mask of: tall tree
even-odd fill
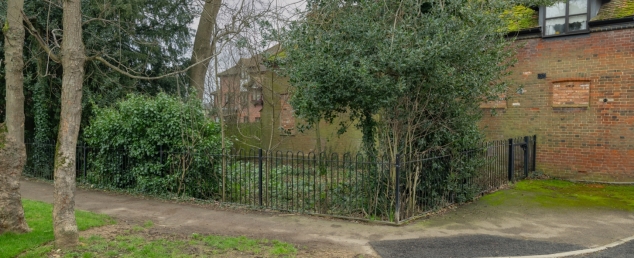
[[[82,101],[82,88],[84,76],[84,67],[86,59],[84,44],[82,40],[82,16],[80,0],[63,0],[63,38],[61,50],[61,61],[63,69],[61,105],[61,112],[58,136],[58,141],[55,156],[55,185],[53,218],[55,241],[56,247],[65,248],[77,245],[79,240],[74,211],[75,175],[76,171],[75,161],[76,147],[81,121]]]
[[[191,53],[191,41],[193,33],[188,26],[196,15],[200,14],[200,8],[193,6],[189,0],[138,0],[124,1],[108,0],[104,1],[82,0],[82,32],[87,56],[99,56],[123,70],[140,77],[160,76],[186,66],[190,59],[183,56]],[[62,69],[61,64],[50,58],[38,45],[45,44],[55,54],[59,54],[62,38],[62,8],[61,1],[26,1],[24,9],[29,26],[28,31],[40,36],[26,38],[26,46],[25,59],[38,64],[25,67],[25,95],[27,103],[34,103],[26,106],[26,138],[48,141],[56,137],[58,128],[60,107]],[[82,124],[82,128],[88,124],[88,118],[92,113],[92,102],[98,106],[107,106],[129,94],[135,92],[152,95],[162,92],[177,94],[179,82],[182,85],[180,94],[186,94],[187,84],[184,73],[151,81],[134,78],[121,74],[95,58],[87,60],[85,69]],[[0,10],[6,10],[6,1],[0,1]],[[52,159],[50,163],[47,173],[52,174]],[[0,19],[4,20],[4,13],[0,12]],[[3,56],[2,44],[0,41],[0,50]],[[0,94],[4,100],[4,89]],[[0,86],[4,88],[4,82],[0,82]]]
[[[22,24],[23,0],[8,0],[7,17],[3,30],[5,37],[6,103],[6,118],[4,123],[0,123],[0,234],[7,232],[26,232],[30,230],[25,220],[19,189],[20,185],[20,176],[26,161],[26,151],[24,141],[24,131],[25,117],[24,113],[23,74],[24,61],[23,54],[25,31]]]
[[[363,131],[365,151],[373,153],[378,139],[377,130],[384,126],[391,127],[383,132],[391,140],[381,141],[388,145],[392,156],[409,148],[414,153],[422,153],[430,149],[442,148],[469,148],[481,138],[477,128],[477,122],[480,116],[479,105],[485,99],[495,97],[507,88],[503,78],[508,67],[513,64],[512,40],[506,37],[507,29],[503,14],[517,4],[543,5],[549,0],[500,0],[482,1],[460,0],[409,0],[387,1],[359,0],[310,0],[304,17],[290,26],[284,45],[289,46],[286,66],[291,81],[296,88],[291,102],[297,114],[313,125],[321,119],[331,120],[343,113],[347,113]]]
[[[82,117],[82,92],[85,74],[85,65],[88,58],[83,36],[83,26],[93,21],[112,22],[99,18],[89,19],[82,23],[82,0],[62,0],[62,21],[63,37],[60,52],[56,53],[38,32],[37,28],[27,19],[25,19],[30,32],[51,60],[61,63],[62,67],[61,107],[56,150],[54,163],[55,199],[53,214],[55,245],[61,249],[78,245],[78,235],[74,212],[74,208],[76,148]],[[122,77],[137,80],[159,80],[183,73],[183,70],[151,77],[152,73],[144,73],[147,69],[158,66],[164,66],[166,62],[159,62],[153,63],[143,62],[134,68],[140,68],[142,72],[122,64],[123,56],[120,52],[118,60],[110,56],[107,48],[102,51],[90,50],[96,52],[90,59],[98,62],[102,69],[109,69]],[[159,15],[164,12],[168,15],[174,13],[169,8],[165,8],[166,2],[160,2],[163,4],[148,4],[148,8],[153,10],[152,14]],[[148,45],[156,45],[155,41],[151,43],[146,42],[147,38],[141,37],[131,41],[133,46],[127,46],[127,49],[144,48]],[[146,33],[153,26],[157,25],[152,19],[139,21],[139,27],[146,27]],[[177,53],[178,49],[172,48],[174,42],[167,42],[167,51]],[[55,38],[55,33],[51,31],[51,36]],[[52,44],[58,44],[54,38]],[[149,15],[155,19],[159,19],[153,15]],[[114,25],[120,29],[121,25]],[[112,60],[115,64],[108,61]]]
[[[221,0],[205,0],[205,1],[196,33],[192,54],[191,61],[192,64],[197,64],[189,71],[190,81],[190,86],[196,89],[197,98],[203,101],[206,77],[209,65],[209,61],[200,63],[199,62],[210,59],[210,58],[214,53],[216,46],[216,39],[212,40],[212,36],[216,28],[216,21],[222,2]]]

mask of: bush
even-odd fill
[[[132,95],[110,107],[102,108],[96,107],[89,126],[84,133],[85,140],[95,153],[91,161],[88,179],[90,183],[109,188],[131,189],[142,193],[159,194],[175,194],[208,198],[218,191],[219,170],[215,168],[212,154],[221,154],[220,126],[205,118],[202,106],[196,100],[184,103],[177,98],[162,93],[154,97]]]

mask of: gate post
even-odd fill
[[[508,141],[509,146],[508,153],[508,178],[509,182],[512,182],[513,181],[514,165],[514,151],[513,140],[511,137]]]
[[[396,224],[399,224],[400,218],[400,154],[396,154],[395,171],[395,190],[394,188],[395,194],[395,207],[394,220]]]
[[[524,153],[524,175],[526,179],[528,177],[529,169],[529,150],[530,152],[529,143],[529,136],[525,136],[524,139],[524,149],[523,147]]]
[[[537,139],[537,135],[534,135],[533,138],[532,155],[533,153],[532,160],[532,170],[535,171],[536,171],[536,155],[537,155],[536,151]]]
[[[87,172],[86,168],[87,158],[86,151],[87,153],[85,142],[83,144],[83,172],[84,176],[83,178],[83,182],[86,182],[87,176]]]
[[[259,149],[258,153],[259,173],[259,177],[258,181],[259,185],[259,206],[263,206],[263,184],[262,180],[263,174],[263,153],[262,149]]]

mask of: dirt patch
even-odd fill
[[[85,238],[89,237],[93,235],[97,235],[101,236],[105,238],[113,238],[123,233],[124,232],[128,231],[133,227],[129,225],[124,223],[118,223],[116,224],[108,225],[100,227],[88,229],[89,230],[82,231],[79,233],[80,237]]]

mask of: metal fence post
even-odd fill
[[[524,144],[525,147],[523,148],[524,152],[524,175],[527,179],[528,176],[529,170],[529,150],[530,152],[529,143],[529,136],[525,136],[524,139]]]
[[[533,153],[532,162],[532,167],[533,171],[536,171],[536,157],[537,153],[536,151],[537,139],[537,135],[534,135],[533,138],[532,155]]]
[[[259,186],[259,205],[262,206],[263,206],[263,162],[263,153],[262,149],[259,149],[258,155],[259,167],[259,182],[258,180]]]
[[[84,182],[85,182],[87,178],[87,174],[86,165],[87,161],[86,148],[87,150],[85,143],[83,145],[83,172],[84,176],[83,178]]]
[[[508,156],[508,178],[509,182],[512,182],[513,181],[514,165],[514,151],[513,140],[511,137],[508,141],[509,145]]]
[[[400,154],[396,154],[395,171],[395,208],[394,219],[396,224],[399,224],[400,216]]]

